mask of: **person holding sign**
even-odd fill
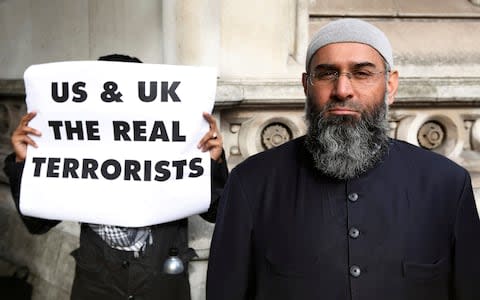
[[[187,267],[188,261],[196,255],[193,249],[188,248],[187,230],[188,222],[186,217],[160,224],[140,227],[130,227],[85,223],[81,223],[80,247],[72,252],[76,262],[75,276],[71,293],[71,299],[150,299],[190,300],[190,291]],[[34,111],[23,116],[11,139],[14,150],[5,160],[5,172],[9,178],[14,201],[23,221],[30,233],[35,234],[46,233],[61,221],[21,215],[19,202],[22,174],[27,154],[27,144],[40,149],[32,136],[41,136],[41,132],[28,125],[36,116]],[[200,214],[206,221],[215,222],[216,214],[219,198],[228,175],[225,156],[223,150],[223,140],[216,123],[216,119],[207,112],[202,115],[208,123],[210,129],[200,140],[197,146],[203,152],[209,152],[211,160],[211,202],[207,212]],[[116,54],[102,57],[98,60],[132,62],[142,62],[136,58]]]

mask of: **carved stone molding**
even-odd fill
[[[229,165],[233,166],[251,155],[279,145],[287,141],[305,134],[305,126],[303,118],[303,109],[257,109],[253,110],[249,109],[235,108],[236,109],[223,110],[221,114],[221,126],[224,139],[224,147],[229,158]]]
[[[270,149],[280,145],[292,139],[292,135],[288,126],[280,122],[276,123],[271,123],[266,126],[262,131],[261,135],[263,148]]]
[[[480,186],[480,108],[473,108],[457,107],[455,108],[405,108],[392,110],[390,117],[391,122],[397,123],[394,135],[397,138],[444,155],[468,169],[470,171],[475,186]]]

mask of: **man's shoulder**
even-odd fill
[[[298,163],[298,157],[303,150],[303,146],[304,136],[297,138],[278,146],[253,155],[247,158],[233,169],[232,172],[247,173],[256,172],[256,174],[267,172],[280,168],[290,168]]]
[[[393,146],[390,151],[398,152],[398,159],[414,167],[418,171],[426,170],[424,171],[438,172],[447,171],[457,173],[463,173],[467,172],[464,168],[445,156],[430,150],[424,149],[404,141],[398,140],[392,140]]]

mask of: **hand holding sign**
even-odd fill
[[[208,123],[209,123],[210,129],[202,138],[199,143],[197,147],[204,152],[209,151],[211,159],[217,161],[220,159],[223,149],[223,138],[220,133],[218,129],[216,120],[213,116],[208,113],[204,112],[203,116]]]

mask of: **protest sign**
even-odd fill
[[[206,211],[210,202],[210,157],[208,152],[202,153],[196,146],[209,127],[201,113],[213,110],[216,85],[216,72],[214,68],[97,61],[79,61],[42,64],[29,67],[24,74],[28,111],[37,111],[37,115],[28,125],[41,131],[42,137],[33,137],[39,148],[28,147],[21,187],[20,207],[22,214],[49,219],[66,220],[133,227],[163,223]]]

